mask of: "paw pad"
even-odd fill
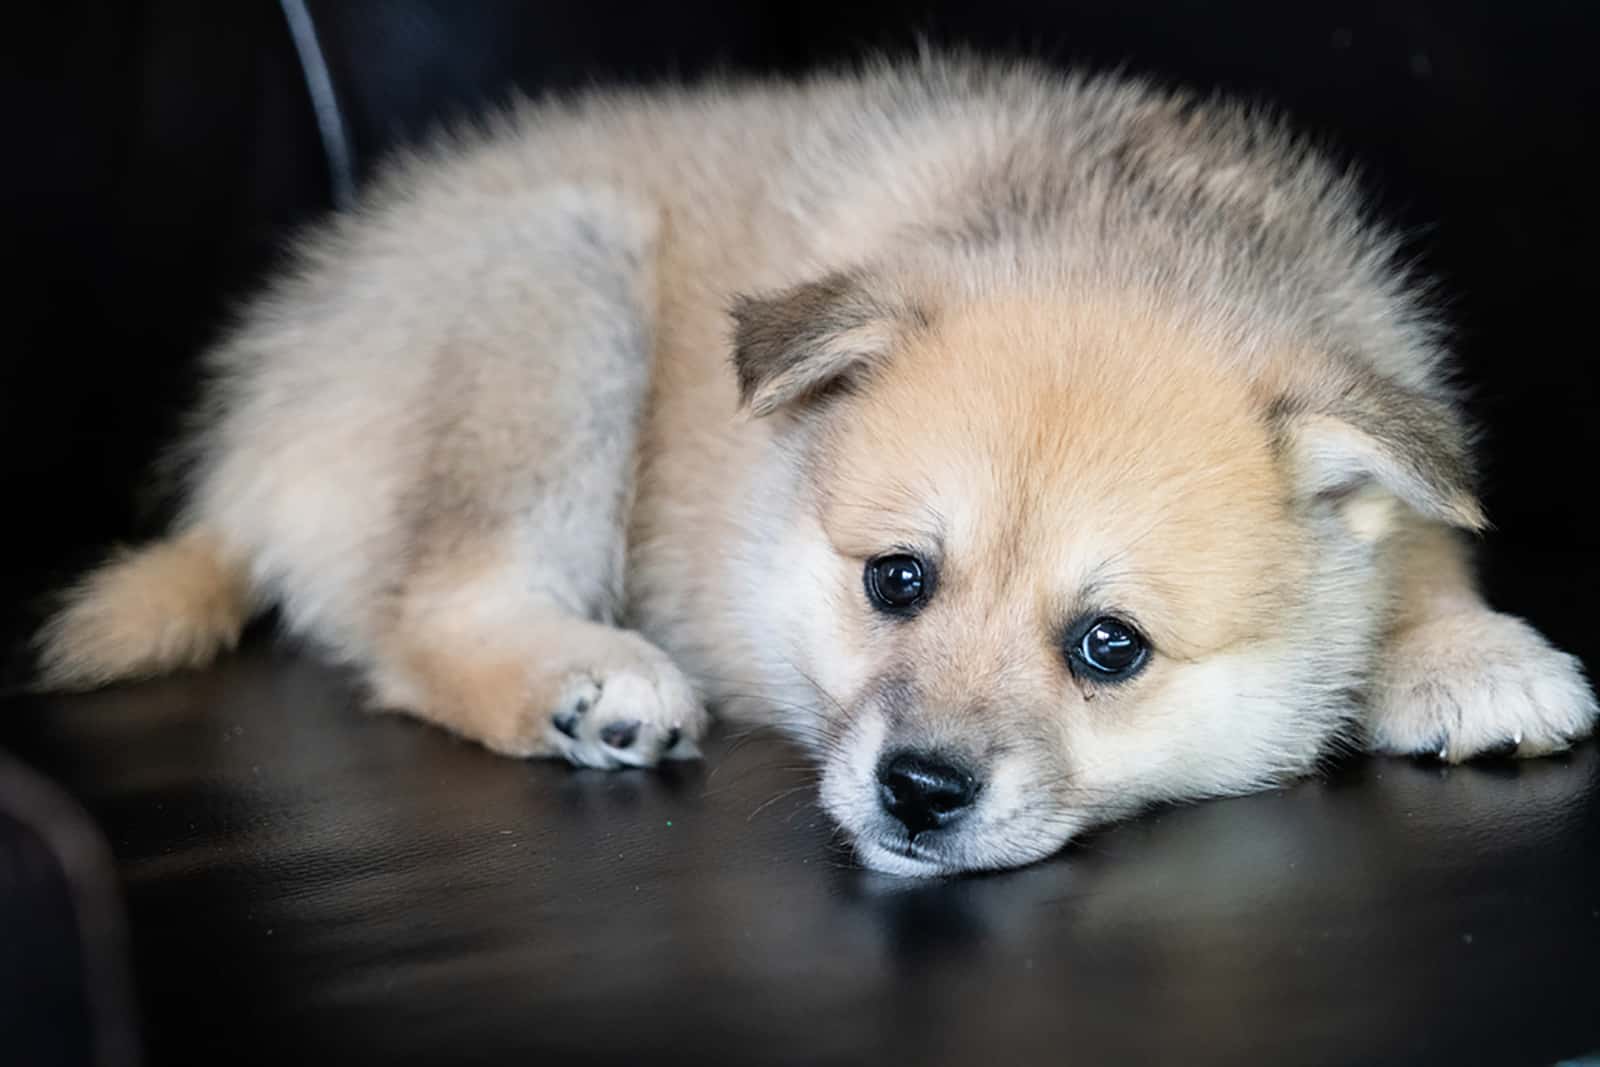
[[[633,745],[638,736],[641,724],[638,720],[627,720],[608,723],[600,731],[600,739],[608,746],[618,749],[626,749]]]

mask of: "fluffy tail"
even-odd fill
[[[219,652],[233,648],[252,612],[248,575],[243,565],[223,552],[218,539],[204,530],[193,530],[170,539],[119,555],[88,575],[66,594],[64,604],[37,636],[39,683],[45,689],[86,689],[121,680],[145,677],[209,663]]]

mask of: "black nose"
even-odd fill
[[[973,774],[933,753],[903,751],[889,754],[879,763],[878,774],[880,802],[886,811],[905,825],[909,835],[914,836],[923,831],[948,825],[969,810],[979,790],[979,782]]]

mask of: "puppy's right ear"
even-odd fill
[[[1486,518],[1474,492],[1474,478],[1469,429],[1456,407],[1352,366],[1342,378],[1278,397],[1269,415],[1280,442],[1294,456],[1301,492],[1309,499],[1346,500],[1364,486],[1374,486],[1426,518],[1475,532],[1486,527]]]
[[[906,315],[889,303],[873,295],[858,273],[840,272],[774,294],[737,297],[731,311],[735,326],[733,356],[743,406],[756,416],[765,416],[792,404],[805,403],[856,383],[887,359]]]

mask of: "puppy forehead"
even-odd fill
[[[1212,342],[1132,305],[1103,299],[1069,306],[1056,301],[1011,299],[977,302],[942,314],[936,326],[912,339],[874,378],[842,433],[853,479],[873,488],[880,506],[889,511],[926,511],[944,521],[950,536],[989,531],[1004,519],[1030,518],[1048,528],[1073,519],[1139,522],[1151,514],[1176,516],[1196,493],[1226,486],[1231,492],[1211,501],[1212,508],[1258,508],[1279,502],[1283,488],[1268,429],[1243,374],[1233,370]]]
[[[830,527],[867,554],[886,545],[936,540],[947,552],[947,577],[997,585],[1029,584],[1045,606],[1076,596],[1142,609],[1154,629],[1174,618],[1188,618],[1190,634],[1168,633],[1168,644],[1193,648],[1243,636],[1265,591],[1283,585],[1300,548],[1284,473],[1246,379],[1202,332],[1185,330],[1141,309],[1111,301],[1073,305],[1034,300],[990,302],[953,310],[905,347],[861,396],[859,409],[843,429]]]

